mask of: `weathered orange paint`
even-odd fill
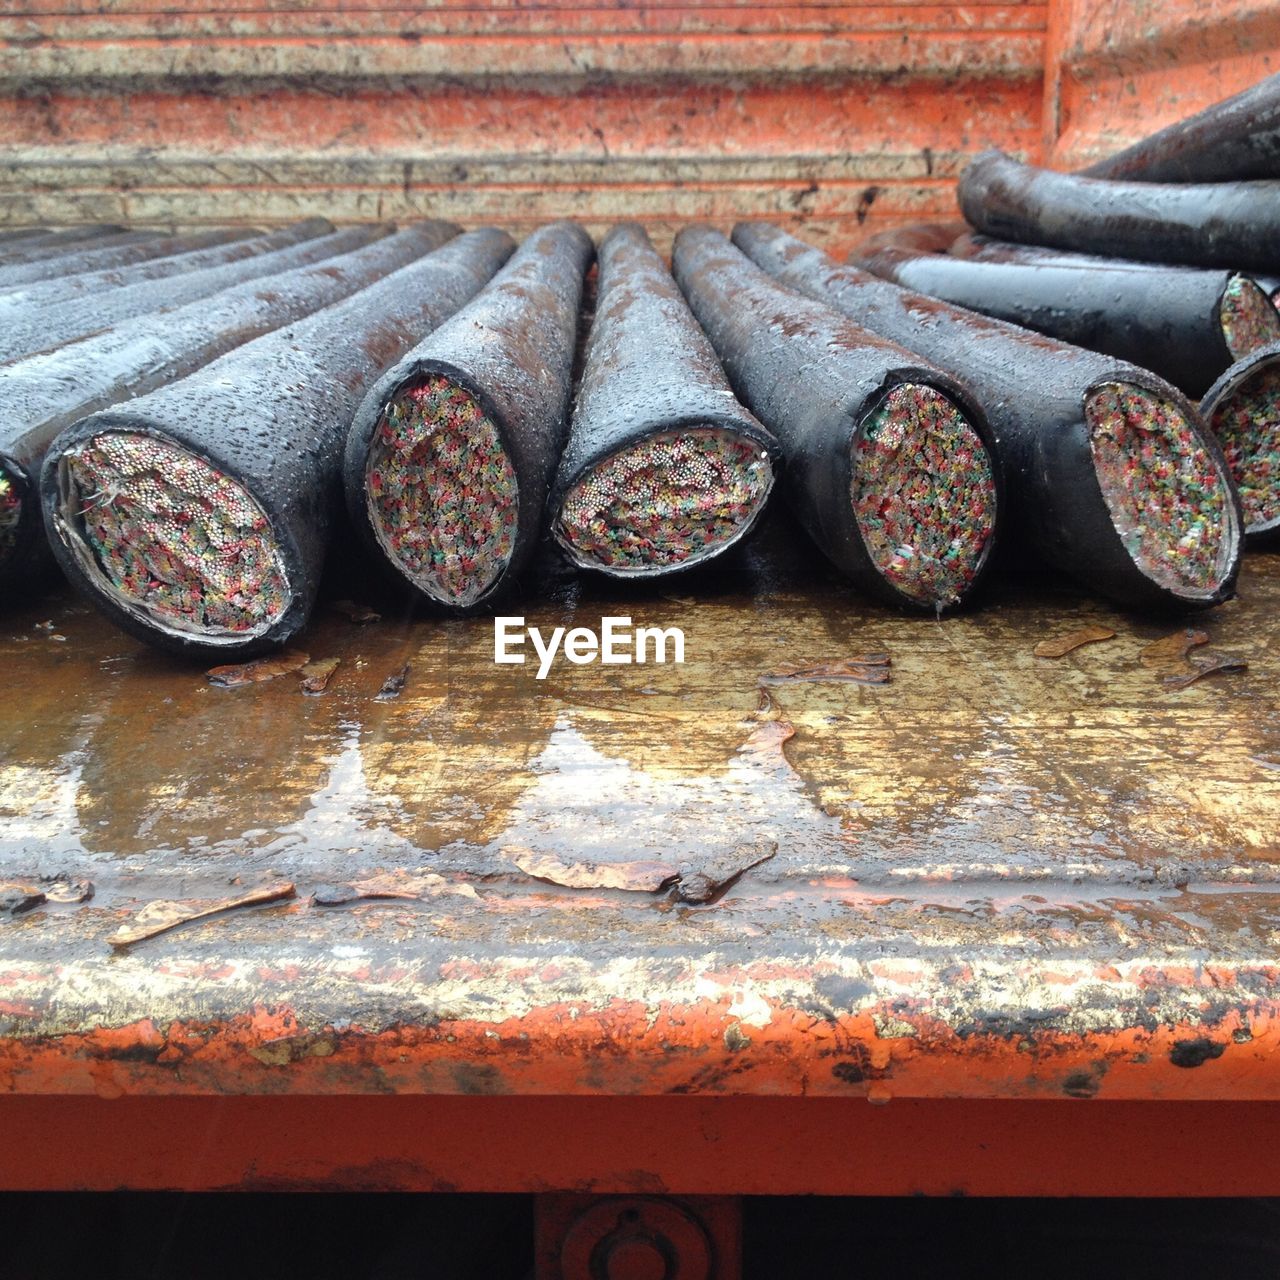
[[[882,1039],[872,1013],[825,1019],[793,1009],[777,1009],[769,1025],[744,1028],[723,1002],[683,1008],[617,1001],[603,1009],[551,1004],[504,1022],[405,1025],[377,1033],[302,1024],[284,1004],[220,1022],[155,1025],[150,1021],[53,1037],[0,1040],[0,1088],[10,1093],[122,1095],[400,1093],[650,1096],[681,1093],[900,1098],[1096,1097],[1105,1099],[1280,1100],[1274,1054],[1280,1049],[1280,1020],[1269,1006],[1223,1013],[1212,1021],[1077,1035],[1042,1029],[1026,1036],[962,1034],[898,1007],[892,1015],[914,1031]],[[1183,980],[1165,971],[1160,983]]]
[[[329,9],[228,0],[183,8],[155,0],[99,5],[37,0],[0,18],[0,122],[7,165],[0,179],[0,223],[111,218],[152,224],[280,220],[316,213],[344,220],[434,215],[525,230],[548,217],[574,216],[598,231],[620,218],[638,217],[664,244],[683,221],[802,217],[811,237],[840,254],[870,230],[953,213],[952,184],[966,156],[991,145],[1059,168],[1081,164],[1279,69],[1280,8],[1271,0],[1114,4],[1107,0],[1001,4],[691,4],[447,3],[389,9],[379,0],[357,0]]]
[[[1204,0],[1196,5],[1146,0],[1117,5],[1108,0],[1055,0],[1049,11],[1045,68],[1044,158],[1052,168],[1067,169],[1081,166],[1123,148],[1137,139],[1235,93],[1280,70],[1280,6],[1273,0]]]
[[[4,103],[8,145],[18,147],[48,146],[51,135],[75,140],[76,148],[120,145],[168,149],[194,165],[216,138],[258,150],[259,181],[270,180],[272,164],[317,167],[361,155],[369,169],[441,162],[498,164],[519,170],[546,159],[596,163],[606,181],[609,167],[661,156],[731,172],[749,162],[783,164],[803,156],[816,177],[830,173],[861,181],[899,177],[955,177],[965,155],[994,135],[1019,152],[1035,146],[1039,106],[1035,83],[971,75],[945,97],[923,93],[918,82],[829,80],[818,85],[781,80],[733,85],[687,86],[667,81],[582,86],[555,96],[521,84],[501,84],[474,95],[424,89],[409,95],[358,85],[339,97],[298,86],[244,98],[196,92],[180,95],[150,89],[125,99],[63,95]]]
[[[548,218],[576,216],[597,232],[621,218],[638,218],[665,244],[684,221],[759,216],[805,220],[809,232],[840,253],[859,239],[863,228],[952,213],[952,185],[966,154],[995,143],[1031,159],[1037,155],[1045,4],[665,4],[437,5],[392,9],[363,1],[329,10],[221,2],[187,10],[159,4],[66,5],[41,1],[0,19],[0,122],[10,163],[0,178],[0,222],[115,217],[141,222],[277,221],[315,212],[340,220],[442,216],[466,223],[495,222],[521,232]]]

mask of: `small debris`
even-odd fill
[[[312,892],[311,899],[314,905],[323,906],[333,906],[342,905],[358,899],[358,895],[350,884],[336,884],[326,883],[316,887]]]
[[[0,881],[0,912],[15,916],[31,911],[45,903],[47,896],[35,883],[16,881]]]
[[[1139,662],[1146,668],[1169,671],[1181,671],[1185,666],[1187,656],[1193,648],[1207,644],[1209,638],[1206,632],[1192,629],[1185,629],[1169,635],[1145,647],[1139,654]]]
[[[692,904],[705,904],[713,897],[718,887],[710,877],[703,873],[695,873],[681,878],[675,885],[675,896],[680,901]]]
[[[1250,761],[1268,770],[1280,771],[1280,757],[1269,757],[1257,755],[1250,755]]]
[[[891,657],[886,652],[873,652],[807,665],[784,664],[775,671],[761,676],[761,681],[765,683],[833,681],[855,682],[867,684],[888,684],[891,679]]]
[[[451,881],[438,873],[428,872],[414,872],[403,868],[390,872],[379,873],[353,882],[351,886],[358,896],[367,899],[420,899],[438,896],[444,892],[472,898],[479,897],[475,889],[469,884]]]
[[[746,762],[762,769],[772,770],[781,767],[789,771],[791,767],[783,749],[785,743],[795,735],[795,727],[791,722],[778,719],[761,721],[738,749],[736,754]]]
[[[370,607],[345,599],[330,602],[330,609],[342,615],[355,624],[363,625],[381,621],[381,615]]]
[[[769,842],[739,845],[725,852],[710,851],[698,859],[698,869],[682,875],[674,890],[674,896],[678,901],[698,905],[709,902],[724,889],[734,883],[746,872],[773,858],[777,849],[777,842]]]
[[[757,682],[757,712],[762,716],[766,714],[775,719],[779,718],[781,714],[779,704],[767,686],[762,680]]]
[[[1096,625],[1089,625],[1057,638],[1039,642],[1032,651],[1035,657],[1058,659],[1083,646],[1108,640],[1114,638],[1116,633],[1111,629]]]
[[[1206,650],[1190,659],[1191,671],[1178,675],[1166,675],[1160,680],[1163,686],[1172,690],[1181,690],[1209,675],[1238,673],[1247,670],[1247,662],[1240,657],[1215,651]]]
[[[398,698],[405,687],[410,670],[410,665],[406,662],[398,671],[387,677],[375,698],[376,701],[389,701]]]
[[[1209,637],[1205,631],[1185,629],[1158,640],[1141,651],[1139,659],[1143,666],[1155,671],[1161,685],[1170,690],[1179,690],[1190,686],[1205,676],[1221,673],[1236,673],[1247,669],[1247,663],[1238,656],[1207,650],[1193,655],[1193,651],[1207,644]]]
[[[43,880],[45,897],[51,902],[66,904],[77,904],[90,900],[95,894],[95,885],[87,879],[73,879],[64,873]]]
[[[312,894],[313,903],[319,906],[343,905],[356,900],[422,900],[449,894],[477,899],[479,895],[471,885],[459,882],[452,882],[439,874],[428,872],[413,872],[402,869],[397,871],[381,873],[346,884],[327,884],[319,886]]]
[[[316,695],[324,693],[331,678],[342,660],[338,658],[329,658],[309,662],[301,668],[302,690],[305,694]]]
[[[520,870],[533,877],[571,888],[617,889],[657,893],[680,875],[679,865],[654,861],[588,862],[565,863],[553,855],[536,853],[528,849],[509,848],[504,851]]]
[[[296,897],[295,885],[290,882],[277,882],[251,891],[241,896],[217,900],[153,901],[142,908],[133,918],[131,923],[122,927],[107,940],[114,948],[122,948],[155,936],[177,926],[237,908],[264,904]]]
[[[288,650],[281,654],[240,664],[234,664],[215,667],[205,673],[210,683],[223,687],[239,687],[247,684],[268,681],[297,671],[310,662],[310,655],[299,650]]]

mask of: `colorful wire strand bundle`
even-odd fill
[[[281,560],[273,544],[266,516],[240,484],[181,447],[151,435],[115,432],[99,434],[65,458],[77,502],[82,532],[107,583],[128,602],[143,609],[157,621],[178,629],[250,635],[268,628],[287,608],[289,593]]]
[[[759,445],[730,431],[708,426],[662,432],[613,454],[581,476],[567,495],[557,522],[557,535],[582,557],[610,567],[639,569],[695,563],[718,550],[751,524],[768,495],[773,477],[769,458]]]
[[[1223,295],[1220,312],[1222,331],[1230,356],[1236,360],[1280,339],[1280,316],[1267,294],[1251,279],[1237,274],[1232,277]]]
[[[892,389],[868,419],[854,446],[851,495],[861,536],[874,563],[904,594],[922,603],[954,603],[962,599],[975,576],[994,526],[997,494],[990,456],[976,431],[952,401],[930,386],[904,383]]]
[[[425,591],[444,602],[464,607],[479,598],[504,571],[514,549],[519,505],[518,480],[493,422],[469,393],[440,375],[429,375],[421,383],[397,395],[387,407],[377,427],[367,466],[368,513],[380,542],[407,575]]]
[[[1210,425],[1218,439],[1239,492],[1247,529],[1267,527],[1280,520],[1280,365],[1272,361],[1244,380],[1239,387],[1221,398],[1209,414]]]
[[[1232,501],[1219,470],[1189,421],[1175,405],[1139,388],[1111,382],[1094,390],[1085,401],[1091,450],[1101,491],[1116,528],[1133,561],[1156,581],[1174,589],[1212,592],[1224,577],[1231,550],[1224,532]]]
[[[465,304],[388,366],[366,391],[349,424],[342,461],[343,486],[352,527],[374,563],[391,570],[396,584],[421,602],[448,609],[476,609],[518,583],[545,530],[546,493],[563,443],[583,282],[595,250],[589,235],[575,223],[560,221],[535,229],[513,254],[509,238],[500,264]]]

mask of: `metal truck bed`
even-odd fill
[[[0,1181],[33,1185],[255,1185],[255,1168],[303,1186],[351,1175],[372,1142],[371,1184],[529,1190],[683,1185],[685,1191],[996,1188],[962,1135],[1083,1143],[1075,1163],[1029,1162],[1015,1178],[1024,1189],[1123,1189],[1125,1151],[1086,1175],[1089,1131],[1158,1121],[1171,1144],[1190,1141],[1206,1164],[1146,1172],[1148,1190],[1206,1175],[1229,1157],[1251,1191],[1280,1189],[1262,1152],[1273,1109],[1231,1106],[1280,1099],[1280,822],[1280,556],[1249,554],[1236,600],[1206,616],[1141,621],[1108,609],[1061,581],[1009,576],[981,609],[938,622],[902,616],[853,596],[781,518],[717,573],[644,591],[582,580],[550,565],[516,613],[539,628],[597,626],[606,614],[685,631],[685,664],[496,665],[490,619],[357,621],[332,601],[299,645],[314,659],[342,659],[323,696],[304,695],[297,671],[232,689],[211,685],[200,667],[149,652],[63,592],[17,609],[0,627],[0,876],[11,911],[0,916],[0,1127],[36,1143],[4,1142]],[[691,1116],[746,1116],[755,1157],[719,1162],[688,1154]],[[43,1138],[71,1121],[93,1133],[135,1133],[103,1158]],[[261,893],[275,900],[228,909],[128,942],[170,900],[188,915]],[[909,1135],[940,1107],[957,1145],[946,1159]],[[1248,663],[1177,688],[1170,681],[1210,650]],[[1056,659],[1033,650],[1088,625],[1116,633]],[[1184,657],[1148,647],[1191,626],[1210,639]],[[802,1154],[850,1125],[859,1158]],[[386,678],[401,672],[404,691],[379,700]],[[239,1119],[196,1141],[217,1116]]]

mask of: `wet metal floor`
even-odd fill
[[[606,614],[685,631],[685,664],[633,665],[495,665],[492,620],[405,619],[372,594],[381,619],[359,624],[329,600],[295,648],[340,663],[321,696],[305,695],[297,671],[231,689],[210,684],[201,667],[148,651],[63,591],[9,611],[0,624],[0,880],[45,890],[44,876],[92,881],[94,896],[0,916],[0,1089],[165,1092],[694,1092],[1279,1097],[1276,956],[1280,913],[1280,555],[1248,555],[1237,599],[1207,615],[1153,621],[1125,616],[1058,580],[1007,579],[981,609],[934,623],[858,599],[777,519],[756,543],[705,575],[641,590],[586,581],[548,565],[527,599],[505,607],[539,628],[598,626]],[[261,891],[283,895],[113,947],[149,903],[178,900],[188,915]],[[1032,651],[1089,625],[1116,633],[1055,659]],[[1143,652],[1189,624],[1209,638],[1186,656]],[[1177,688],[1207,652],[1248,663]],[[87,1044],[107,1030],[133,1049],[86,1059]],[[403,691],[378,699],[388,677],[405,673]]]

